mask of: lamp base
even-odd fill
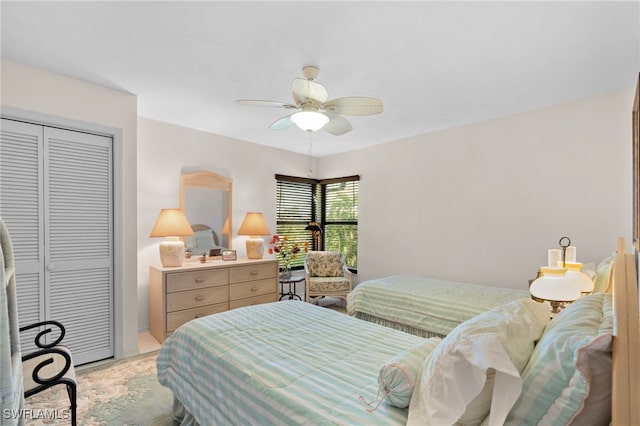
[[[159,247],[161,263],[163,267],[177,267],[182,266],[185,256],[185,247],[184,242],[177,237],[166,237],[166,239],[160,243]]]
[[[264,252],[264,240],[260,237],[251,237],[246,240],[246,247],[247,257],[250,259],[262,259]]]

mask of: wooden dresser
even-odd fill
[[[244,306],[278,301],[278,265],[276,259],[261,259],[255,260],[243,259],[234,261],[213,260],[203,264],[198,262],[185,262],[183,266],[174,268],[155,266],[150,266],[149,301],[150,323],[149,327],[151,335],[162,343],[176,328],[190,320],[204,316]]]

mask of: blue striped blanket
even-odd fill
[[[440,280],[415,276],[396,275],[384,278],[365,281],[357,286],[347,297],[347,310],[350,315],[409,333],[425,337],[444,337],[459,324],[479,314],[495,307],[523,297],[530,297],[527,287],[519,290]]]
[[[158,380],[169,388],[190,416],[190,422],[202,425],[242,424],[279,425],[305,424],[322,425],[402,425],[406,424],[407,410],[391,407],[385,402],[375,412],[368,412],[360,397],[370,400],[375,397],[378,389],[377,377],[382,366],[392,357],[416,345],[425,339],[364,321],[324,308],[298,301],[285,301],[239,308],[191,321],[179,328],[164,342],[157,360]]]

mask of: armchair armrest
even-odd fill
[[[353,274],[348,268],[345,263],[344,265],[343,263],[343,271],[345,278],[348,278],[350,282],[352,282],[352,278]]]
[[[59,328],[60,335],[54,342],[47,344],[40,340],[47,334],[52,332],[52,328],[47,328],[39,332],[35,337],[34,342],[36,346],[43,349],[52,348],[57,345],[61,342],[65,335],[66,331],[64,327],[61,323],[57,321],[49,320],[35,323],[22,327],[18,330],[21,332],[31,329],[36,328],[47,325],[53,325]]]

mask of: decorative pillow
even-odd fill
[[[612,254],[612,255],[606,258],[599,263],[596,268],[596,277],[594,281],[594,288],[593,293],[603,293],[608,291],[610,284],[611,268],[616,254]]]
[[[378,376],[378,382],[380,386],[379,394],[382,393],[382,397],[385,398],[390,405],[400,408],[406,408],[409,404],[420,369],[425,359],[442,340],[434,337],[429,339],[410,349],[397,355],[389,360],[381,369]]]
[[[584,263],[582,266],[581,271],[591,279],[594,283],[597,276],[596,269],[596,264],[593,262],[588,262],[590,263]]]
[[[188,249],[192,249],[198,246],[197,245],[197,244],[194,236],[185,236],[184,238],[185,248]]]
[[[339,252],[311,252],[307,254],[307,263],[311,277],[334,277],[343,276],[341,253]]]
[[[415,388],[409,407],[408,425],[438,425],[445,424],[478,425],[489,415],[488,424],[494,425],[502,424],[521,391],[522,383],[520,373],[524,368],[534,347],[535,342],[541,335],[549,320],[549,312],[547,307],[530,299],[523,298],[497,307],[481,314],[459,325],[427,357],[420,373],[420,381]]]
[[[199,249],[207,249],[212,248],[216,246],[213,237],[212,230],[203,230],[201,231],[195,231],[194,236],[196,243],[196,247]]]
[[[610,420],[611,394],[611,361],[613,318],[611,294],[599,293],[582,297],[559,313],[548,326],[533,352],[530,360],[523,373],[523,391],[510,413],[506,422],[510,425],[533,424],[558,425],[608,425]]]

